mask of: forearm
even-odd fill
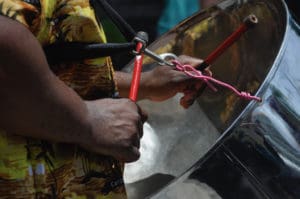
[[[182,93],[187,92],[187,88],[191,88],[189,89],[189,93],[198,94],[198,89],[194,88],[194,84],[198,85],[199,81],[194,80],[181,71],[175,70],[171,67],[167,66],[158,66],[153,69],[147,72],[143,72],[141,75],[140,85],[138,93],[138,100],[144,99],[148,99],[152,101],[163,101],[168,99],[172,97],[178,93]],[[131,74],[127,73],[120,72],[116,72],[115,76],[117,82],[121,97],[128,97],[130,88]],[[197,66],[202,63],[202,60],[186,56],[179,56],[178,60],[184,64],[189,64],[192,66]]]
[[[115,79],[117,83],[118,89],[120,96],[120,97],[127,98],[128,98],[130,90],[131,82],[132,78],[132,74],[118,71],[116,71],[115,74]],[[141,75],[140,85],[139,87],[138,96],[138,100],[146,99],[148,96],[147,79],[149,75],[149,72],[143,72]]]
[[[79,96],[70,89],[53,74],[49,68],[42,50],[38,43],[32,35],[17,23],[7,19],[1,18],[0,23],[4,29],[0,35],[0,91],[0,107],[1,111],[0,120],[0,127],[5,129],[9,133],[11,133],[48,140],[56,142],[63,142],[76,143],[85,138],[85,134],[89,133],[89,125],[87,120],[88,114],[85,102],[81,100]]]
[[[39,89],[33,86],[30,88],[27,83],[21,87],[17,88],[6,84],[2,84],[7,90],[1,94],[1,106],[0,127],[5,129],[8,133],[12,133],[25,136],[43,139],[56,142],[62,142],[77,143],[86,137],[89,132],[89,128],[87,119],[88,115],[85,103],[69,90],[60,85],[52,86],[43,85]],[[8,83],[12,81],[7,81]]]

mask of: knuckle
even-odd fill
[[[129,119],[130,119],[132,124],[134,125],[139,124],[137,123],[141,121],[141,115],[136,111],[134,112],[132,112],[131,115]]]
[[[129,104],[133,103],[130,99],[126,98],[122,98],[120,99],[119,99],[122,105],[124,105],[128,106]]]
[[[124,139],[121,144],[121,146],[122,150],[127,151],[133,146],[132,142],[133,144],[132,138],[127,138],[129,139]]]
[[[127,151],[132,147],[132,143],[131,139],[127,139],[129,140],[125,140],[123,143],[123,144],[122,148],[126,151]]]
[[[136,136],[138,132],[138,128],[136,124],[134,123],[130,124],[126,125],[128,126],[124,126],[123,130],[125,131],[127,135],[126,134],[126,139],[131,140],[132,140],[134,136]]]

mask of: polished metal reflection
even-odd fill
[[[179,106],[179,95],[174,98],[162,103],[156,103],[145,101],[140,103],[141,107],[150,114],[148,121],[144,126],[144,135],[141,142],[141,157],[137,162],[125,165],[125,181],[127,184],[127,191],[130,198],[141,198],[155,191],[165,185],[183,172],[197,161],[198,157],[202,156],[207,151],[220,135],[212,123],[206,117],[198,104],[194,104],[190,109],[186,110]]]
[[[217,141],[224,132],[228,132],[234,121],[241,116],[243,111],[256,103],[249,103],[238,98],[230,92],[221,88],[216,92],[205,90],[196,103],[190,109],[185,110],[179,106],[179,96],[162,103],[155,103],[144,100],[140,105],[149,113],[149,120],[145,128],[145,136],[142,141],[142,156],[138,162],[126,165],[125,176],[129,198],[144,198],[158,191],[172,180],[182,174],[203,156]],[[236,86],[240,90],[255,93],[260,89],[270,71],[279,51],[285,31],[285,9],[280,0],[253,0],[237,1],[225,0],[216,6],[201,12],[181,24],[155,42],[150,49],[158,54],[165,53],[184,54],[200,58],[204,58],[226,38],[232,31],[236,29],[245,17],[252,13],[258,17],[259,23],[255,28],[248,31],[245,35],[214,63],[211,69],[215,77]],[[203,194],[211,193],[216,199],[220,197],[207,183],[199,184],[205,188]],[[145,70],[154,66],[149,58],[145,60]],[[130,71],[133,65],[129,65],[126,70]]]

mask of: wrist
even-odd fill
[[[74,136],[73,141],[79,145],[82,146],[86,146],[90,144],[93,136],[93,108],[94,110],[93,102],[91,101],[84,101],[84,103],[86,107],[86,111],[85,118],[82,119],[80,126],[77,130],[77,135],[79,136]]]
[[[150,72],[143,72],[141,76],[140,84],[139,95],[139,100],[147,99],[151,99],[151,81],[152,71],[148,71]]]

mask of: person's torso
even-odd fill
[[[40,140],[36,140],[15,135],[0,130],[0,197],[7,198],[74,198],[78,197],[83,198],[112,198],[117,199],[126,198],[125,190],[122,179],[122,164],[112,158],[92,154],[73,145],[55,144]],[[35,0],[0,0],[0,14],[9,17],[18,21],[25,25],[36,37],[43,47],[44,46],[58,42],[72,42],[105,43],[106,39],[103,31],[101,25],[97,23],[94,11],[87,0]],[[112,97],[116,91],[116,87],[113,77],[113,71],[112,64],[109,57],[105,58],[89,59],[74,63],[62,63],[55,66],[55,72],[58,77],[77,92],[84,99],[93,99],[101,97]]]

